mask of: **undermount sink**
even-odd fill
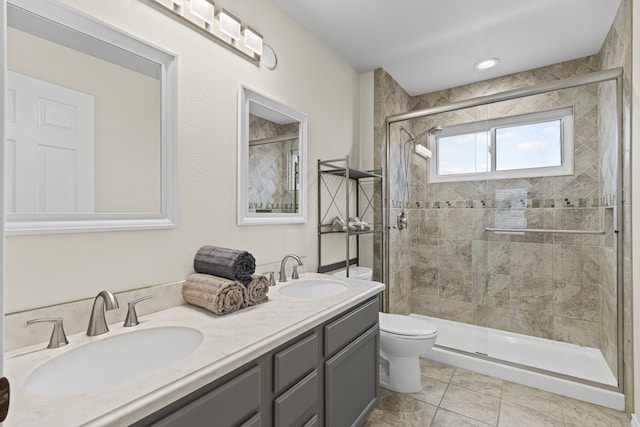
[[[324,279],[310,279],[306,280],[300,280],[290,284],[285,285],[280,288],[279,293],[287,296],[301,298],[319,298],[331,296],[339,294],[348,290],[350,288],[343,283],[336,281]]]
[[[203,335],[195,329],[184,327],[162,327],[130,332],[98,340],[63,354],[45,363],[29,375],[24,384],[24,390],[31,394],[55,396],[71,395],[102,390],[149,374],[173,364],[195,351],[203,341]]]

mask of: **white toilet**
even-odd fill
[[[421,380],[419,360],[419,355],[432,347],[436,341],[437,333],[437,328],[428,322],[418,318],[403,315],[379,313],[380,339],[380,385],[394,391],[405,393],[412,393],[421,391]]]
[[[434,346],[437,335],[437,328],[428,322],[419,318],[395,314],[379,313],[380,339],[380,385],[394,391],[406,393],[420,392],[421,386],[419,355]],[[349,268],[349,278],[372,280],[372,269],[367,267],[355,266]],[[346,270],[332,273],[337,276],[346,277]]]

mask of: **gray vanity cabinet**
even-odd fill
[[[378,355],[379,341],[378,316],[379,300],[377,296],[306,332],[281,346],[257,358],[253,361],[132,425],[136,427],[148,426],[161,427],[317,427],[321,426],[336,427],[362,426],[377,404],[378,398]]]

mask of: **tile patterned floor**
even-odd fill
[[[508,427],[630,427],[630,421],[624,413],[551,393],[431,361],[421,360],[422,392],[410,394],[400,394],[381,388],[381,398],[378,406],[365,424],[365,427],[409,426],[414,427],[485,427],[489,426]]]

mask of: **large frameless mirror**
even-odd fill
[[[5,152],[6,156],[7,234],[29,234],[157,228],[169,228],[175,226],[176,102],[176,56],[59,3],[41,0],[9,0],[7,8],[7,104]]]
[[[239,114],[238,221],[239,225],[302,223],[306,222],[306,139],[307,115],[241,85],[239,96]]]

